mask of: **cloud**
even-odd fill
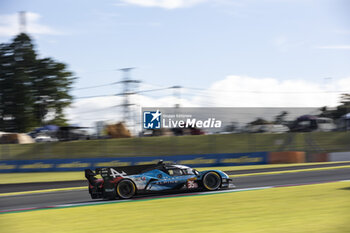
[[[123,109],[121,106],[123,103],[123,97],[117,96],[110,96],[106,97],[99,97],[84,99],[78,99],[72,104],[70,108],[67,108],[65,112],[68,119],[71,124],[77,124],[83,126],[87,126],[92,127],[98,121],[103,121],[111,123],[122,121],[123,117]],[[136,114],[135,117],[141,112],[141,107],[151,106],[162,107],[173,107],[175,103],[179,103],[183,106],[192,107],[200,107],[192,103],[187,99],[178,99],[172,96],[165,96],[161,98],[151,97],[143,95],[133,95],[130,100],[130,102],[136,105],[130,107],[132,110],[133,114]]]
[[[339,105],[340,95],[343,91],[350,94],[350,77],[336,80],[334,79],[322,79],[318,82],[314,82],[302,80],[279,80],[275,78],[259,78],[253,77],[231,75],[214,83],[208,88],[203,89],[197,88],[183,88],[181,91],[181,98],[173,96],[173,90],[169,90],[162,93],[157,93],[158,96],[133,95],[130,102],[138,105],[133,107],[135,114],[140,114],[141,110],[141,106],[148,107],[172,107],[179,102],[182,107],[310,107],[335,106]],[[101,120],[109,122],[116,122],[122,120],[122,108],[118,107],[123,103],[122,97],[117,96],[84,99],[76,100],[71,108],[67,109],[67,115],[71,123],[79,124],[83,126],[93,126],[96,121]]]
[[[231,107],[308,107],[335,106],[338,104],[339,96],[342,90],[350,92],[350,88],[345,90],[343,89],[350,86],[344,86],[345,83],[350,84],[350,78],[342,79],[336,81],[325,79],[320,80],[320,82],[311,82],[303,80],[285,80],[281,81],[274,78],[259,78],[243,76],[228,76],[228,77],[215,83],[208,89],[208,93],[212,93],[212,102],[218,106]]]
[[[332,45],[328,46],[319,46],[315,48],[322,49],[330,49],[345,50],[350,50],[350,45]]]
[[[26,12],[26,32],[30,33],[31,34],[54,35],[61,34],[58,31],[48,26],[44,25],[39,22],[41,18],[42,17],[38,14],[33,12]],[[19,16],[18,12],[13,14],[4,14],[0,15],[0,36],[11,36],[15,35],[19,33]]]
[[[126,4],[135,5],[143,7],[157,7],[167,9],[173,9],[180,8],[191,7],[193,6],[204,2],[208,0],[121,0],[122,3]],[[117,4],[120,5],[120,3]]]

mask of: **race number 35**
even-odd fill
[[[198,184],[193,180],[188,180],[187,183],[187,188],[190,188],[188,189],[193,188],[198,188]]]

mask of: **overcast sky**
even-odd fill
[[[79,77],[72,93],[77,99],[68,113],[72,123],[89,125],[96,119],[96,112],[101,120],[115,119],[122,109],[113,107],[121,103],[121,98],[111,96],[122,91],[120,85],[111,85],[89,89],[82,88],[119,81],[122,77],[118,69],[125,67],[136,67],[131,76],[142,81],[140,89],[150,89],[180,85],[184,87],[178,92],[171,90],[146,93],[133,97],[133,101],[142,106],[171,106],[176,103],[186,106],[288,107],[315,107],[327,105],[334,106],[339,102],[340,92],[350,92],[350,1],[344,0],[144,0],[112,0],[100,1],[80,0],[72,1],[64,0],[56,1],[34,0],[0,0],[0,43],[9,42],[12,37],[18,33],[18,11],[27,11],[27,31],[34,39],[41,57],[49,56],[68,64],[70,69]],[[80,97],[110,95],[106,97],[86,98]]]

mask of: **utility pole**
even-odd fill
[[[26,33],[26,12],[24,11],[20,11],[19,14],[19,29],[20,33]]]
[[[120,95],[124,96],[123,97],[123,102],[121,106],[122,106],[123,110],[123,122],[133,128],[135,128],[135,121],[133,112],[131,108],[131,106],[136,105],[130,101],[130,96],[131,96],[137,93],[136,88],[137,84],[141,82],[138,80],[130,79],[130,71],[135,68],[131,67],[128,67],[130,68],[123,68],[119,70],[123,72],[123,77],[122,81],[118,82],[123,85],[123,91]]]
[[[169,88],[173,89],[173,95],[176,102],[176,100],[177,98],[179,102],[177,104],[175,101],[174,107],[177,108],[181,107],[180,106],[181,96],[181,91],[180,93],[182,86],[176,85],[177,86],[173,86]]]
[[[181,94],[180,89],[181,91],[182,86],[176,85],[174,86],[169,87],[169,89],[173,89],[174,103],[174,114],[178,114],[180,109],[179,110],[181,98]],[[178,100],[179,102],[176,101]]]

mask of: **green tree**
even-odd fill
[[[257,119],[247,124],[254,125],[265,125],[273,123],[271,122],[270,122],[262,118],[257,118]]]
[[[320,108],[321,113],[320,116],[324,117],[328,117],[334,119],[338,119],[344,115],[350,112],[350,94],[345,93],[340,95],[340,101],[341,105],[337,106],[334,110],[333,108],[330,109],[325,106],[325,107]]]
[[[286,117],[288,114],[288,112],[286,111],[282,111],[281,113],[276,116],[275,115],[275,119],[274,123],[277,124],[284,124],[286,121]]]
[[[66,65],[55,61],[51,58],[39,59],[31,39],[28,35],[22,33],[14,38],[12,42],[8,44],[0,44],[0,130],[12,132],[25,132],[44,123],[44,120],[48,113],[53,116],[51,122],[64,125],[65,121],[63,109],[71,103],[72,97],[69,93],[74,80],[72,73],[66,70]]]

